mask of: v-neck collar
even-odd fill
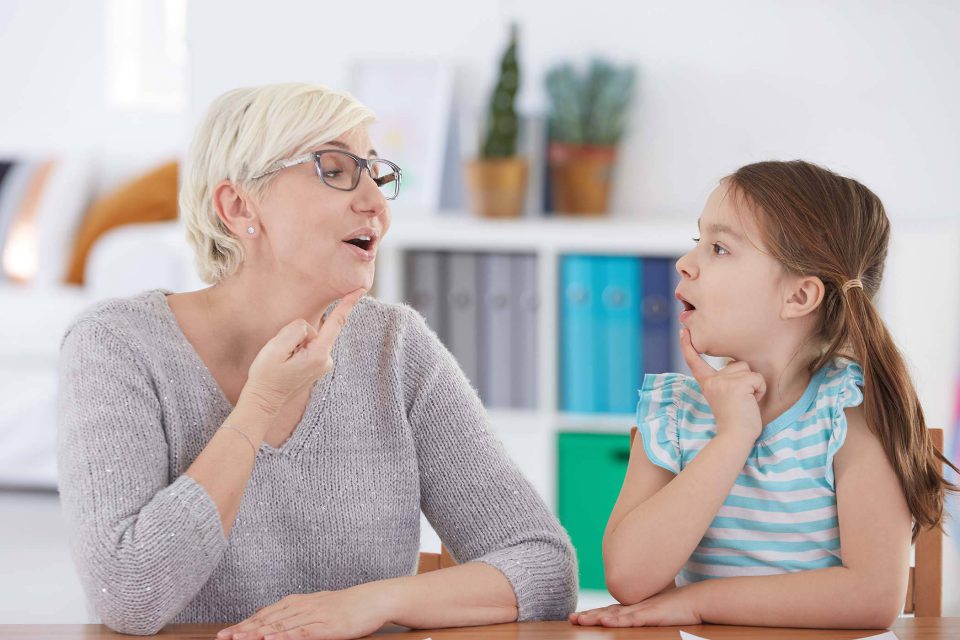
[[[334,345],[331,355],[334,363],[332,370],[314,383],[304,412],[289,438],[278,447],[274,447],[266,442],[262,442],[258,453],[275,454],[289,454],[300,450],[317,423],[317,417],[321,414],[337,368],[337,341]],[[197,369],[207,378],[218,402],[227,415],[235,409],[235,405],[227,398],[222,388],[197,350],[184,333],[167,299],[174,292],[164,289],[155,289],[152,293],[156,298],[158,308],[168,323],[179,344],[180,350],[194,361]]]

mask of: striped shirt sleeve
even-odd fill
[[[646,374],[640,391],[637,412],[637,427],[642,440],[644,451],[651,462],[675,474],[679,474],[681,467],[681,452],[678,435],[678,414],[683,395],[684,376],[680,374]]]

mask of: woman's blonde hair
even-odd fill
[[[183,171],[179,200],[180,212],[187,229],[187,238],[195,252],[198,273],[205,282],[213,284],[235,272],[243,261],[243,246],[220,220],[214,207],[213,190],[218,183],[227,179],[243,194],[260,199],[275,174],[253,179],[258,174],[271,168],[279,161],[300,155],[332,140],[357,126],[373,122],[373,113],[349,94],[306,83],[287,83],[232,90],[216,98],[208,109],[194,136]]]

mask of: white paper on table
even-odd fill
[[[898,640],[897,636],[892,631],[888,631],[877,635],[862,638],[861,640]],[[708,639],[680,630],[680,636],[681,640],[708,640]]]

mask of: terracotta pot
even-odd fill
[[[526,191],[528,169],[526,159],[521,157],[487,158],[466,162],[466,175],[471,207],[474,212],[484,217],[495,218],[516,218],[522,215]]]
[[[549,148],[549,158],[551,189],[554,210],[559,213],[586,216],[601,216],[606,214],[612,178],[612,171],[616,156],[616,148],[612,146],[574,145],[565,143],[553,142]]]

